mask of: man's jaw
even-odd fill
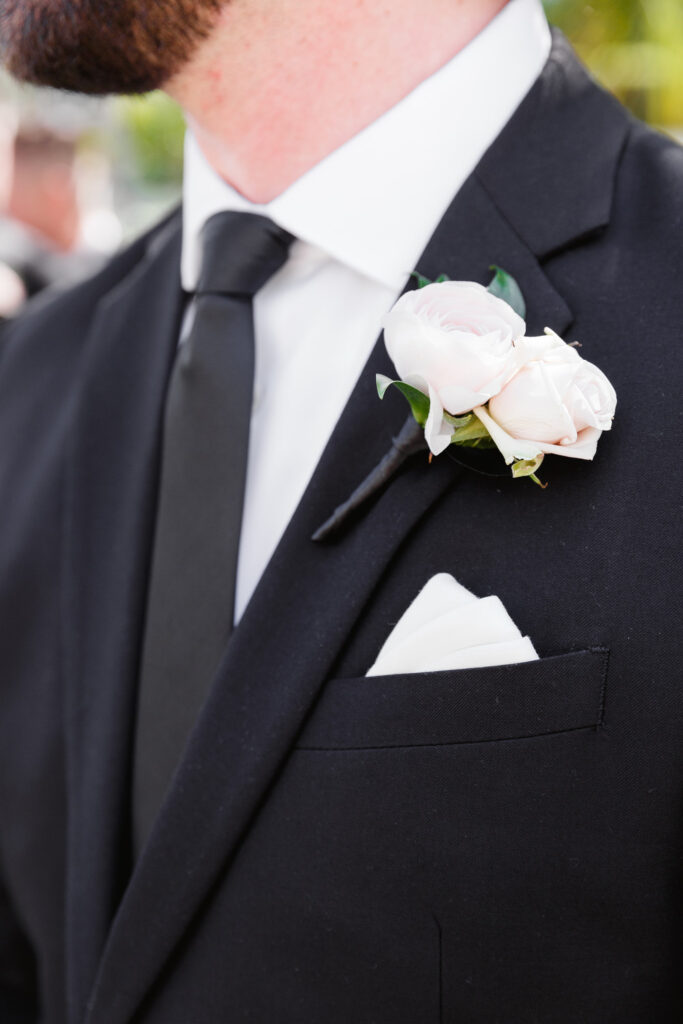
[[[226,0],[157,0],[151,5],[148,0],[3,0],[0,10],[0,54],[9,71],[21,81],[91,95],[143,93],[161,87],[191,59],[197,47],[213,28],[218,12]]]

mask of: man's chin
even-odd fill
[[[128,75],[121,74],[120,69],[114,69],[110,72],[100,66],[94,74],[88,68],[77,67],[61,60],[56,63],[47,63],[24,59],[22,55],[14,55],[6,61],[6,68],[14,78],[25,83],[92,96],[102,96],[116,94],[142,94],[161,87],[165,79],[164,74],[141,73],[139,68],[135,74]]]
[[[31,0],[0,0],[0,55],[10,73],[19,80],[37,85],[92,95],[144,93],[160,87],[184,67],[203,38],[209,34],[222,3],[218,0],[158,0],[153,5],[146,0]]]

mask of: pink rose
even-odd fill
[[[517,459],[533,459],[542,454],[551,453],[588,460],[593,458],[602,431],[610,430],[616,407],[616,394],[609,380],[597,367],[581,358],[576,348],[570,346],[549,329],[544,336],[521,339],[515,344],[523,366],[488,403],[488,410],[478,407],[474,411],[485,426],[508,464]]]
[[[518,366],[514,342],[524,335],[525,323],[509,305],[476,283],[449,281],[430,285],[404,294],[384,319],[385,345],[400,378],[430,397],[430,411],[425,430],[425,437],[432,453],[438,456],[450,443],[454,428],[444,418],[444,411],[456,417],[482,405],[499,392]]]

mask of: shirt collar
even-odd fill
[[[305,243],[399,292],[450,202],[536,80],[550,52],[551,36],[540,0],[510,0],[500,13],[458,54],[383,115],[321,161],[272,201],[261,206],[250,202],[213,172],[190,131],[186,138],[183,207],[182,281],[186,290],[194,290],[198,273],[201,229],[210,215],[226,209],[262,213]]]

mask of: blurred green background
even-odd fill
[[[592,4],[575,0],[547,0],[545,6],[549,19],[566,33],[582,58],[601,81],[618,96],[639,117],[680,136],[683,126],[683,0],[595,0]]]

